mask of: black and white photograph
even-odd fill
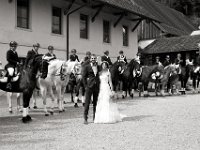
[[[0,7],[0,142],[0,150],[200,150],[200,0],[0,0]]]

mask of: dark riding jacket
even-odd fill
[[[171,64],[171,62],[167,60],[165,60],[163,64],[164,68],[165,67]]]
[[[20,62],[17,52],[12,50],[8,50],[7,52],[7,56],[6,56],[8,63],[6,66],[7,67],[12,67],[14,68],[18,65],[16,64]]]
[[[79,59],[77,55],[70,55],[70,61],[76,61],[76,59],[79,63]]]
[[[32,49],[33,50],[28,51],[25,62],[25,67],[26,67],[30,64],[30,60],[34,58],[34,56],[38,54],[37,52]]]
[[[104,56],[101,57],[101,61],[103,62],[104,61],[108,62],[109,65],[113,65],[112,64],[111,60],[109,56],[104,55]]]

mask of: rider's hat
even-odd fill
[[[123,51],[121,50],[120,49],[119,54],[123,54]]]
[[[103,53],[105,54],[109,54],[109,51],[107,50]]]
[[[9,47],[17,47],[17,45],[18,45],[16,41],[11,41],[9,45],[11,46]]]
[[[71,52],[72,53],[76,53],[76,49],[72,49]]]
[[[91,55],[91,53],[92,52],[88,51],[87,50],[86,55]]]
[[[33,43],[33,47],[40,47],[40,44],[38,43],[34,44]]]
[[[167,54],[166,58],[170,58],[169,54],[168,56]]]
[[[54,50],[54,47],[50,45],[49,47],[48,45],[48,50]]]
[[[160,59],[160,57],[158,56],[156,56],[156,59]]]

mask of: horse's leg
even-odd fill
[[[59,85],[57,85],[56,88],[58,98],[59,112],[60,114],[62,111],[62,106],[61,93],[61,86]]]
[[[149,96],[148,91],[148,82],[144,82],[143,84],[144,88],[144,97],[148,97]]]
[[[44,110],[45,116],[49,116],[49,112],[48,114],[46,103],[48,102],[46,102],[47,94],[47,87],[40,87],[42,99],[43,99]],[[50,86],[50,88],[51,88],[51,87]]]
[[[122,96],[123,100],[127,95],[127,90],[128,88],[127,87],[128,85],[126,81],[122,81],[122,91],[123,89]]]
[[[36,88],[33,92],[32,98],[33,100],[33,108],[36,109],[37,109],[36,99],[37,95],[37,91]]]
[[[78,99],[80,87],[80,82],[79,80],[75,89],[75,95],[74,104],[75,102],[74,106],[75,108],[78,107],[78,101],[79,97]]]
[[[81,87],[82,93],[82,98],[81,98],[83,106],[84,106],[85,102],[85,88],[82,82],[82,89]]]
[[[64,112],[65,111],[64,106],[64,90],[65,90],[63,86],[61,89],[61,104],[62,112]]]
[[[29,113],[28,114],[30,100],[32,95],[33,91],[32,89],[27,89],[23,91],[23,111],[22,116],[23,114],[22,122],[25,123],[26,123],[32,120],[30,116],[28,115]]]
[[[9,107],[8,106],[9,112],[9,113],[13,113],[12,108],[12,101],[11,96],[12,98],[12,93],[10,92],[6,92],[8,105]]]
[[[53,115],[54,113],[54,107],[55,97],[53,91],[52,87],[51,89],[50,87],[49,90],[51,101],[51,105],[50,114]],[[46,96],[45,95],[45,97],[46,97]]]
[[[21,104],[21,100],[22,94],[21,93],[17,93],[17,110],[20,112],[22,112],[22,109],[21,106],[22,108]]]

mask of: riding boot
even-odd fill
[[[13,76],[8,76],[7,85],[6,84],[6,89],[12,89],[11,81],[12,77]]]

